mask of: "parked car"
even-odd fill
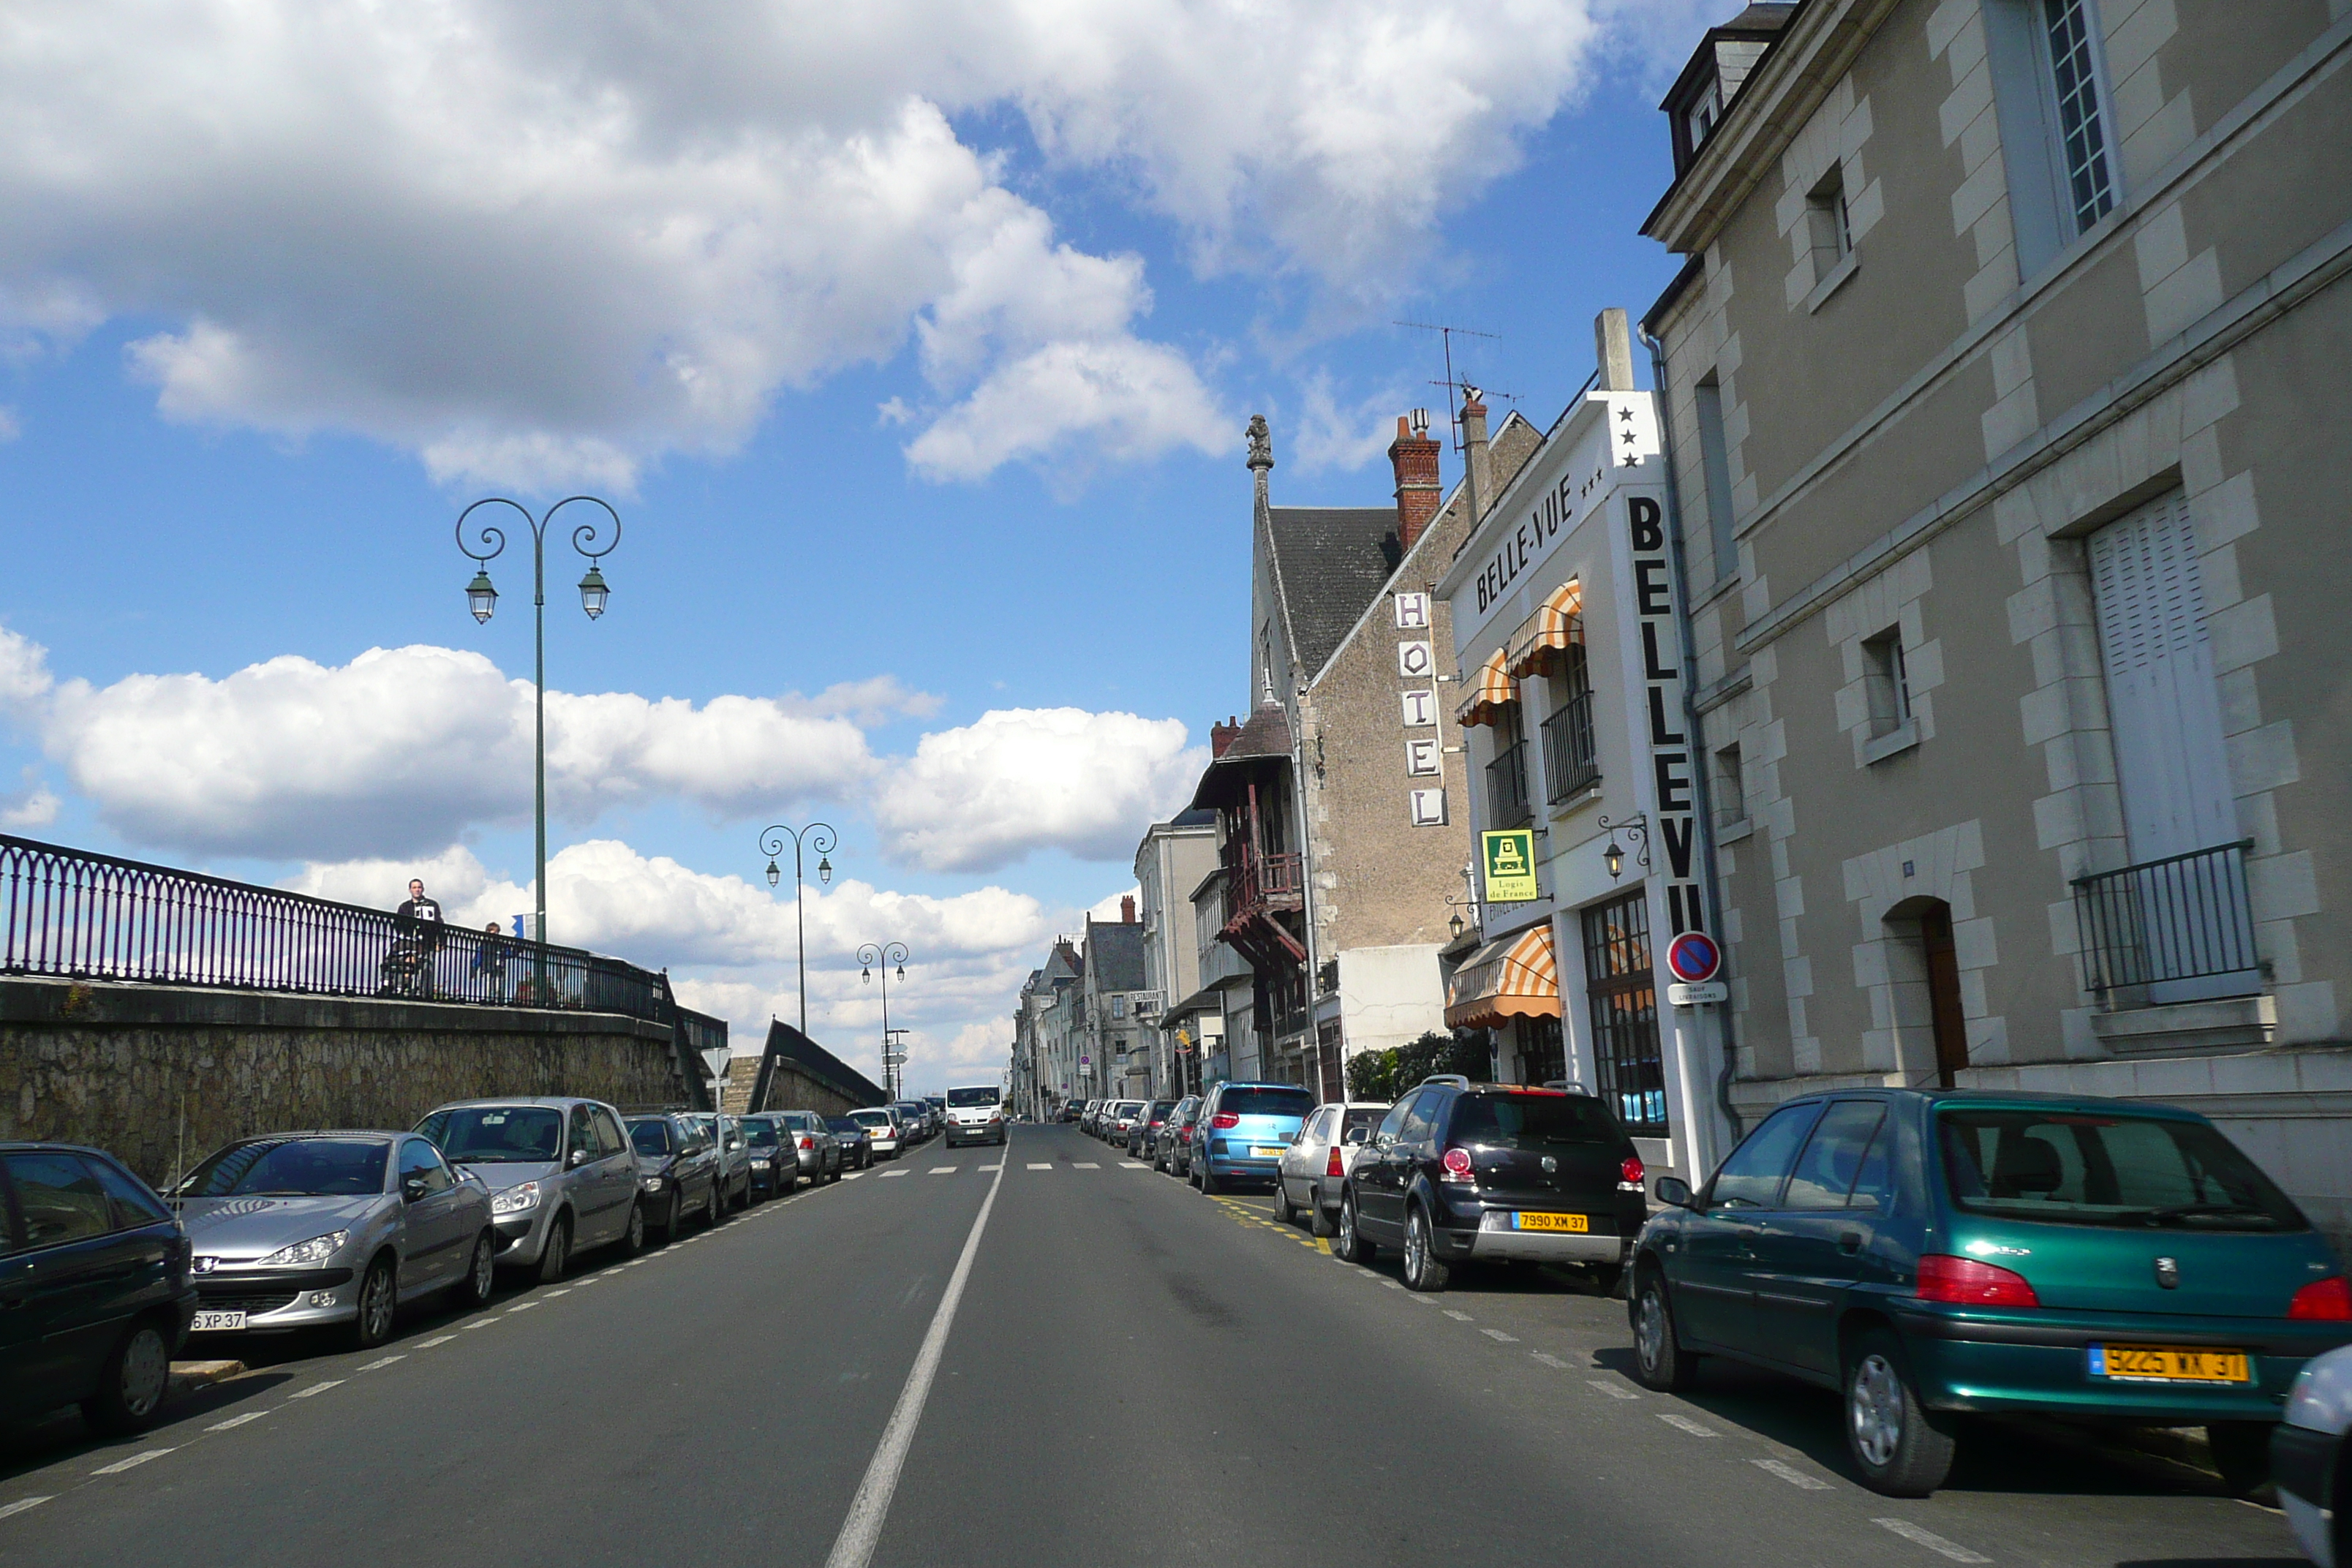
[[[723,1208],[747,1208],[752,1201],[750,1152],[735,1116],[714,1117],[712,1113],[691,1113],[688,1119],[708,1139],[718,1142],[718,1127],[723,1123],[724,1142],[719,1146],[719,1184]]]
[[[1136,1119],[1145,1108],[1146,1101],[1135,1100],[1112,1100],[1098,1122],[1098,1134],[1105,1142],[1117,1146],[1124,1146],[1132,1130]]]
[[[1083,1117],[1085,1107],[1082,1102],[1073,1100],[1063,1104],[1056,1115],[1055,1121],[1064,1123],[1074,1123],[1079,1121]]]
[[[1097,1119],[1105,1102],[1097,1099],[1090,1099],[1084,1101],[1077,1123],[1081,1131],[1090,1135],[1095,1134]]]
[[[1278,1223],[1291,1224],[1303,1210],[1316,1237],[1336,1236],[1337,1220],[1343,1184],[1370,1136],[1390,1108],[1382,1104],[1361,1102],[1330,1102],[1315,1109],[1278,1163],[1273,1211]]]
[[[1192,1184],[1205,1194],[1215,1194],[1228,1181],[1249,1180],[1273,1181],[1280,1158],[1315,1103],[1304,1089],[1288,1084],[1225,1082],[1213,1086],[1205,1095],[1196,1121],[1189,1166]]]
[[[2266,1474],[2272,1427],[2306,1360],[2352,1340],[2352,1299],[2339,1262],[2291,1199],[2203,1117],[2168,1107],[2086,1097],[1859,1089],[1797,1099],[1764,1119],[1696,1195],[1677,1178],[1660,1179],[1661,1211],[1641,1237],[1631,1308],[1640,1379],[1662,1391],[1685,1385],[1696,1354],[1724,1354],[1843,1392],[1849,1448],[1866,1485],[1892,1496],[1925,1496],[1948,1473],[1961,1413],[2041,1413],[2206,1428],[2215,1463],[2233,1490],[2251,1490]]]
[[[826,1125],[841,1146],[843,1166],[861,1171],[870,1168],[876,1158],[872,1142],[872,1130],[854,1116],[845,1115],[824,1118]]]
[[[850,1112],[850,1117],[866,1130],[871,1158],[877,1161],[896,1158],[901,1151],[905,1142],[899,1121],[895,1112],[886,1108],[866,1108]]]
[[[990,1084],[950,1088],[946,1094],[946,1145],[955,1148],[960,1142],[993,1143],[1002,1147],[1007,1141],[1008,1131],[999,1085]]]
[[[719,1194],[715,1178],[716,1162],[708,1136],[681,1115],[663,1113],[626,1117],[624,1125],[639,1162],[641,1194],[654,1218],[648,1221],[667,1241],[676,1239],[686,1216],[698,1213],[716,1225],[719,1216]]]
[[[58,1143],[0,1142],[0,1420],[30,1420],[68,1404],[79,1405],[88,1425],[109,1436],[131,1433],[151,1426],[163,1404],[172,1357],[186,1338],[200,1300],[191,1279],[189,1242],[163,1202],[114,1158],[94,1149]]]
[[[798,1152],[766,1115],[750,1115],[736,1120],[746,1144],[749,1157],[751,1194],[752,1202],[786,1195],[797,1187],[799,1176]]]
[[[1175,1101],[1171,1100],[1154,1100],[1144,1103],[1131,1121],[1124,1142],[1126,1152],[1131,1158],[1148,1154],[1152,1151],[1157,1136]]]
[[[1191,1153],[1201,1100],[1199,1096],[1188,1096],[1177,1101],[1160,1131],[1154,1151],[1154,1168],[1177,1176],[1189,1177]]]
[[[2281,1506],[2302,1551],[2320,1568],[2352,1568],[2352,1447],[2347,1447],[2347,1429],[2352,1427],[2352,1348],[2340,1348],[2312,1359],[2297,1375],[2282,1418],[2271,1437],[2271,1470]]]
[[[287,1132],[238,1141],[207,1156],[173,1190],[173,1204],[186,1236],[198,1297],[191,1331],[201,1333],[345,1326],[355,1348],[369,1349],[390,1338],[399,1305],[444,1289],[470,1306],[486,1302],[492,1291],[497,1254],[492,1191],[479,1176],[456,1169],[427,1137],[362,1131]]]
[[[920,1100],[902,1100],[889,1102],[888,1107],[899,1120],[905,1142],[910,1145],[927,1141],[932,1132],[929,1107]]]
[[[841,1141],[824,1119],[814,1111],[800,1110],[768,1113],[793,1144],[801,1175],[813,1183],[839,1180],[845,1164]]]
[[[501,1267],[537,1268],[542,1281],[561,1279],[576,1252],[612,1244],[632,1256],[643,1247],[646,1225],[641,1168],[615,1110],[601,1101],[562,1097],[471,1100],[445,1105],[425,1115],[415,1129],[458,1166],[488,1185]]]

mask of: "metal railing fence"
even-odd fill
[[[1528,777],[1528,742],[1522,739],[1510,745],[1486,765],[1487,798],[1494,829],[1510,828],[1529,820],[1532,815]]]
[[[2073,879],[2086,988],[2110,1005],[2170,999],[2136,994],[2146,988],[2243,974],[2250,989],[2259,989],[2261,961],[2257,953],[2244,860],[2254,841],[2247,839]]]
[[[1593,693],[1588,689],[1574,695],[1545,719],[1541,726],[1542,747],[1548,775],[1549,804],[1559,805],[1596,785],[1601,777],[1593,724]]]

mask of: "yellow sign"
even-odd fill
[[[1534,858],[1533,831],[1528,828],[1483,832],[1481,841],[1486,898],[1490,903],[1532,901],[1540,897]]]

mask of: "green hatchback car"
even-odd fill
[[[1655,1184],[1661,1205],[1638,1238],[1629,1300],[1639,1379],[1660,1392],[1685,1387],[1698,1355],[1723,1354],[1841,1391],[1848,1447],[1865,1483],[1889,1496],[1923,1496],[1943,1482],[1954,1458],[1959,1415],[2021,1412],[2207,1427],[2217,1463],[2232,1487],[2251,1490],[2265,1475],[2268,1434],[2304,1362],[2352,1338],[2352,1297],[2338,1260],[2290,1199],[2203,1117],[2163,1106],[2091,1098],[1891,1089],[1816,1095],[1784,1104],[1755,1128],[1697,1194],[1671,1176]]]

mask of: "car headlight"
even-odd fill
[[[756,1158],[751,1162],[753,1168],[764,1170],[771,1168],[772,1161],[768,1158]]]
[[[643,1187],[646,1192],[658,1193],[664,1185],[664,1178],[659,1175],[647,1175],[643,1178]]]
[[[345,1230],[338,1230],[280,1249],[258,1260],[257,1267],[306,1267],[324,1263],[346,1242],[349,1233]]]
[[[534,1181],[527,1181],[494,1194],[491,1206],[493,1215],[505,1215],[528,1211],[538,1205],[541,1197],[540,1183]]]

